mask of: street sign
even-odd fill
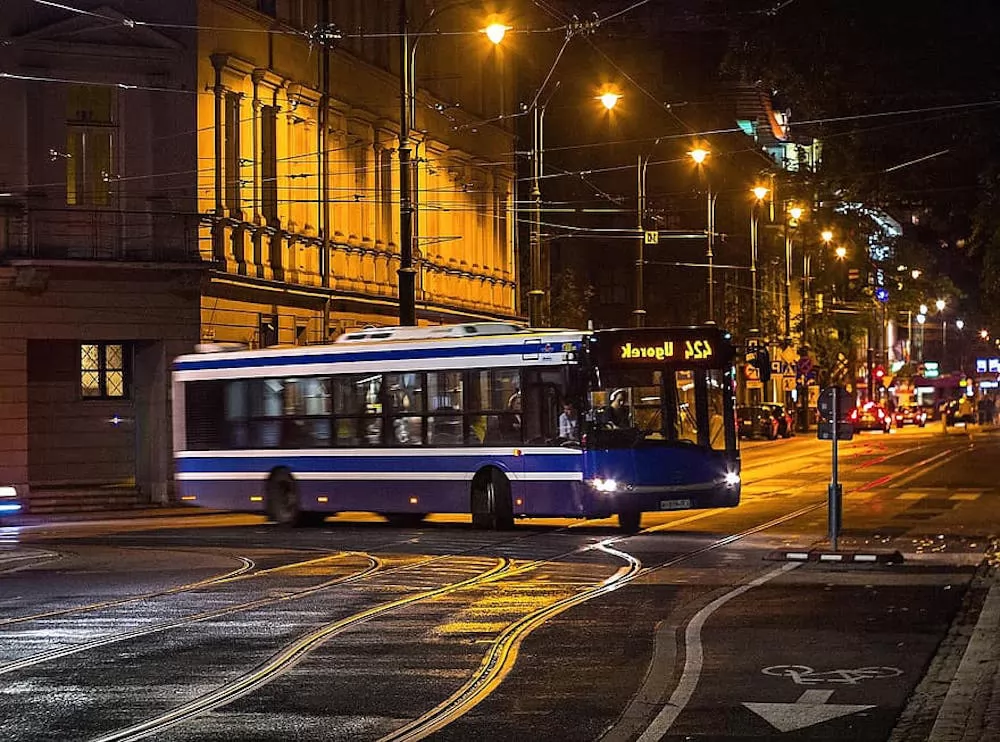
[[[652,231],[648,230],[644,232],[644,243],[647,245],[655,245],[659,243],[659,235],[658,231]]]
[[[832,422],[826,420],[822,420],[818,423],[817,432],[817,440],[833,440],[833,426]],[[854,431],[853,427],[850,423],[844,422],[837,422],[837,441],[844,440],[852,440]]]
[[[833,405],[834,390],[836,389],[837,407],[837,420],[840,421],[846,420],[853,406],[850,396],[846,390],[840,386],[830,386],[823,389],[820,393],[817,402],[817,407],[822,417],[825,421],[829,421],[833,419],[834,412]]]
[[[803,356],[798,359],[796,367],[797,373],[800,376],[805,377],[809,375],[813,368],[813,360],[808,356]]]
[[[796,377],[790,375],[781,377],[783,381],[782,382],[782,390],[786,392],[790,392],[796,390]]]

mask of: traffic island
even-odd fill
[[[810,562],[868,564],[900,564],[905,561],[901,551],[879,552],[839,551],[812,549],[810,550],[781,550],[769,552],[764,558],[770,561],[787,561]]]

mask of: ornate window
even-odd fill
[[[122,343],[85,343],[80,345],[80,384],[81,396],[85,399],[127,399],[130,394],[130,378],[129,347]]]

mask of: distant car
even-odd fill
[[[763,406],[771,410],[773,416],[778,422],[778,435],[783,438],[789,438],[795,434],[795,422],[793,414],[781,404],[775,403],[765,403]]]
[[[890,432],[892,424],[892,418],[885,408],[875,402],[869,401],[851,411],[848,420],[855,430],[880,430],[886,433]]]
[[[917,426],[921,428],[925,427],[927,420],[927,414],[922,407],[914,406],[903,406],[898,408],[893,415],[894,421],[897,428],[901,428],[908,424]]]
[[[755,438],[764,438],[770,440],[776,439],[779,434],[779,422],[774,416],[772,410],[765,406],[755,406],[742,405],[737,407],[737,423],[739,436],[746,439]]]
[[[0,520],[6,515],[12,515],[16,514],[22,510],[22,505],[18,498],[17,492],[13,486],[0,486]]]

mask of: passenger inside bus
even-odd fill
[[[563,406],[563,410],[559,417],[558,426],[559,430],[558,432],[559,438],[569,441],[579,441],[579,417],[576,409],[572,402],[566,401]]]

